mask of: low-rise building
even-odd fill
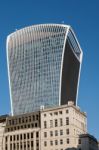
[[[81,112],[79,108],[80,107],[75,107],[72,102],[69,102],[68,105],[64,105],[59,107],[49,108],[51,109],[46,109],[42,111],[41,112],[41,140],[42,138],[41,145],[41,150],[63,150],[66,148],[73,147],[77,147],[78,143],[78,138],[80,134],[83,134],[87,132],[86,118],[86,114]]]
[[[0,150],[4,149],[3,148],[3,141],[5,132],[6,120],[6,119],[8,115],[4,115],[0,116]]]
[[[44,107],[40,107],[42,108],[40,111],[16,116],[11,116],[7,118],[6,123],[5,131],[3,141],[3,150],[66,150],[64,149],[73,147],[77,148],[79,141],[78,139],[80,134],[86,134],[87,130],[86,115],[87,114],[80,111],[79,107],[74,106],[73,102],[69,102],[68,105],[65,105],[47,109],[44,109]]]
[[[40,111],[34,112],[21,115],[13,116],[1,116],[0,119],[0,150],[76,150],[98,150],[98,143],[96,139],[92,136],[88,134],[87,133],[87,124],[86,113],[82,112],[81,112],[80,108],[75,106],[72,101],[68,102],[68,105],[64,105],[52,108],[46,109],[45,110],[43,105]]]
[[[11,116],[7,118],[7,121],[5,129],[4,142],[4,146],[3,144],[4,150],[39,150],[40,138],[40,112],[32,112],[34,113],[30,113],[16,116]]]
[[[79,146],[78,144],[79,150],[98,150],[98,143],[97,139],[93,136],[89,134],[82,134],[81,136],[80,134],[79,141]]]

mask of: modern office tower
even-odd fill
[[[7,37],[7,59],[8,67],[9,83],[10,91],[11,107],[12,115],[22,114],[24,113],[36,111],[43,107],[47,108],[62,105],[67,104],[69,100],[73,100],[75,105],[77,105],[77,99],[78,87],[80,75],[80,71],[82,59],[82,51],[75,35],[71,27],[66,25],[58,24],[42,24],[40,25],[35,25],[18,30]]]
[[[70,148],[74,147],[77,148],[79,145],[79,136],[82,134],[86,134],[87,130],[86,119],[86,113],[80,111],[79,107],[77,107],[72,103],[74,102],[68,102],[68,104],[51,108],[47,108],[43,110],[43,109],[39,111],[20,115],[14,116],[9,116],[7,119],[4,136],[3,139],[3,150],[67,150],[65,149]],[[82,150],[86,150],[84,148],[84,146]]]

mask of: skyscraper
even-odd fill
[[[39,110],[41,106],[48,107],[52,107],[60,105],[67,104],[69,100],[73,100],[75,105],[77,105],[77,98],[78,88],[82,58],[82,51],[73,31],[71,27],[66,25],[58,24],[42,24],[40,25],[36,25],[24,28],[15,32],[11,34],[7,37],[7,61],[8,65],[9,83],[10,90],[11,106],[11,110],[13,115],[26,113],[34,111]]]

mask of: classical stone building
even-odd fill
[[[97,139],[93,136],[89,134],[82,134],[81,136],[80,134],[79,141],[79,146],[78,147],[82,150],[98,150],[98,143]]]
[[[76,149],[79,144],[79,135],[84,134],[86,134],[87,131],[86,114],[80,111],[79,107],[77,107],[72,103],[74,102],[68,102],[68,104],[66,105],[56,107],[47,109],[42,108],[40,111],[16,116],[11,116],[6,119],[6,125],[4,134],[3,139],[3,150],[64,150],[67,148],[75,147]]]
[[[41,149],[44,150],[49,150],[47,149],[54,150],[63,150],[66,148],[73,147],[77,147],[78,143],[78,138],[80,134],[83,134],[87,132],[86,123],[86,114],[81,112],[79,108],[80,107],[75,107],[72,102],[69,102],[68,105],[64,105],[60,107],[57,107],[53,109],[49,109],[41,111],[41,120],[42,118],[41,125],[41,135],[42,139],[41,144]]]
[[[6,120],[6,119],[8,115],[4,115],[0,116],[0,150],[2,150],[3,146],[3,141],[5,132]]]

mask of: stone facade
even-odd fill
[[[37,112],[34,112],[21,115],[13,116],[6,117],[5,120],[0,121],[0,150],[74,150],[72,149],[81,150],[97,150],[98,146],[98,143],[96,139],[87,133],[87,128],[86,113],[80,111],[80,108],[75,106],[72,102],[68,102],[68,105],[64,105],[52,108],[46,109],[43,108],[45,107],[41,107],[41,110]]]
[[[63,150],[69,147],[77,147],[78,143],[78,138],[80,134],[86,133],[87,130],[86,125],[86,114],[81,112],[79,108],[74,106],[70,101],[68,104],[68,106],[64,105],[66,106],[57,107],[53,109],[49,109],[41,111],[41,139],[42,137],[41,146],[41,150],[49,150],[47,149],[54,150]]]
[[[0,150],[4,149],[3,148],[3,141],[5,132],[6,120],[7,115],[2,115],[4,116],[0,116]]]
[[[89,134],[82,134],[81,136],[80,134],[79,141],[79,146],[78,147],[83,150],[98,150],[98,143],[96,139],[96,138]]]

